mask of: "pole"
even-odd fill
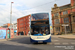
[[[12,20],[12,3],[14,2],[11,2],[11,6],[10,15],[10,39],[11,37],[11,32]]]

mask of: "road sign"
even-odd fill
[[[65,35],[66,33],[66,26],[70,26],[67,24],[62,24],[62,26],[65,26]]]
[[[67,24],[62,24],[62,26],[65,26],[65,35],[66,33],[66,26],[70,26]]]
[[[70,26],[67,24],[62,24],[62,26]]]

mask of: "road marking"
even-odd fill
[[[61,43],[65,45],[68,44],[70,43],[68,43]]]
[[[51,40],[54,41],[60,41],[58,40]]]
[[[51,43],[46,43],[51,45],[53,44]]]
[[[61,43],[54,43],[55,45],[59,45]]]
[[[75,44],[75,42],[70,43],[73,44]]]

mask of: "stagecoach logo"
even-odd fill
[[[37,39],[42,39],[44,37],[37,37]]]

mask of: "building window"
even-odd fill
[[[59,24],[59,19],[56,19],[54,20],[55,24]]]
[[[64,23],[69,23],[69,18],[64,18]]]
[[[25,22],[25,24],[26,24],[26,23]]]
[[[65,15],[69,13],[67,11],[63,11],[63,15]]]
[[[23,25],[23,23],[19,24],[22,25]]]
[[[70,27],[68,26],[66,26],[66,31],[70,31]]]
[[[75,4],[75,0],[74,0],[74,4],[73,7]]]
[[[28,17],[27,20],[29,19]]]
[[[21,29],[23,30],[23,26]]]
[[[25,28],[26,30],[26,25]]]
[[[73,16],[73,22],[75,22],[75,16]]]
[[[59,13],[55,13],[54,16],[54,17],[58,17],[59,15]]]
[[[56,31],[60,31],[60,27],[55,27]]]
[[[25,30],[25,34],[26,36],[26,32]]]
[[[20,30],[23,30],[23,27],[21,27]]]
[[[23,19],[19,20],[22,21],[23,21]]]
[[[25,19],[26,21],[26,18]]]

